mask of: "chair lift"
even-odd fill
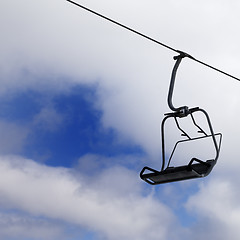
[[[172,73],[168,95],[168,106],[174,112],[166,113],[161,125],[162,154],[162,164],[161,171],[158,171],[149,167],[144,167],[140,173],[141,179],[152,185],[180,181],[184,180],[204,177],[208,175],[212,170],[218,159],[221,145],[222,133],[214,133],[212,125],[209,117],[206,111],[198,107],[192,108],[189,109],[186,105],[178,108],[173,107],[172,98],[175,81],[177,70],[183,58],[186,57],[192,58],[191,56],[183,52],[179,51],[180,55],[174,57],[174,60],[176,60]],[[205,138],[210,138],[213,143],[215,154],[215,158],[213,159],[203,160],[193,157],[187,165],[174,167],[170,167],[170,163],[178,144]],[[176,143],[168,160],[168,162],[166,165],[165,152],[165,145],[164,128],[166,120],[170,119],[170,117],[174,119],[178,129],[186,139],[178,141]],[[186,116],[190,116],[193,123],[197,128],[198,132],[201,136],[192,138],[181,128],[178,122],[178,119],[188,117]],[[196,122],[193,114],[197,112],[202,112],[206,119],[209,129],[210,134],[207,134]],[[220,137],[219,138],[219,143],[217,143],[216,136]]]

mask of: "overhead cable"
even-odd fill
[[[100,17],[117,25],[123,28],[151,41],[166,48],[170,50],[182,54],[180,53],[184,53],[186,57],[187,57],[205,66],[223,74],[227,76],[236,80],[240,81],[240,78],[238,78],[224,71],[210,65],[195,58],[188,54],[174,48],[157,40],[146,35],[133,29],[114,20],[103,15],[84,6],[71,0],[65,0],[87,11]]]

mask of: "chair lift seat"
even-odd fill
[[[205,162],[203,162],[194,158],[193,158],[188,165],[181,166],[177,167],[169,167],[162,171],[157,171],[148,167],[144,167],[140,174],[141,179],[145,181],[150,184],[154,185],[164,183],[174,182],[184,180],[196,178],[199,178],[207,176],[211,171],[213,167],[215,164],[215,160],[208,160]],[[195,159],[198,163],[192,164],[192,163]],[[146,170],[151,171],[149,172],[144,174],[145,169]]]

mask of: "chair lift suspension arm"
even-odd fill
[[[173,69],[172,73],[171,78],[168,95],[168,105],[171,110],[175,112],[177,112],[181,115],[182,114],[184,116],[188,115],[188,108],[187,106],[177,107],[179,108],[174,107],[173,103],[172,102],[173,92],[175,83],[176,75],[178,68],[183,58],[186,57],[193,58],[193,57],[181,51],[179,51],[180,55],[174,57],[174,60],[176,60],[176,62]]]

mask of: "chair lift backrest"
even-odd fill
[[[215,151],[215,157],[213,160],[216,162],[219,156],[219,152],[221,144],[221,140],[222,136],[221,133],[214,133],[212,125],[209,116],[205,110],[198,108],[194,108],[188,110],[190,113],[193,124],[199,129],[198,133],[202,133],[202,135],[197,137],[191,137],[179,126],[178,121],[179,116],[172,114],[167,114],[163,120],[161,125],[162,151],[162,166],[161,171],[162,171],[169,167],[170,165],[171,160],[174,153],[178,144],[191,141],[195,141],[199,139],[207,138],[211,138],[212,140]],[[186,136],[187,138],[186,139],[177,141],[168,160],[169,161],[166,161],[165,152],[165,125],[166,121],[171,118],[174,118],[177,128],[182,132],[182,136]],[[194,112],[199,112],[203,113],[207,121],[207,122],[209,129],[209,134],[206,133],[196,122],[193,115]],[[220,137],[219,143],[217,143],[216,136]]]

